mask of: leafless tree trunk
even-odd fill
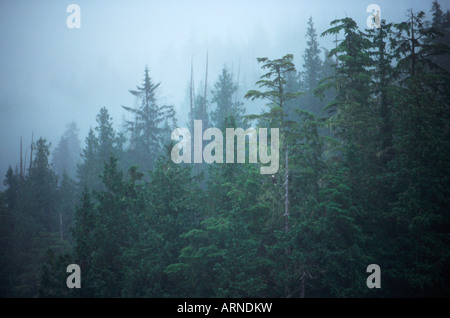
[[[62,214],[60,211],[60,239],[63,240],[63,223],[62,218]]]
[[[206,58],[206,68],[205,81],[204,98],[204,110],[206,113],[206,104],[207,88],[208,72],[208,53],[207,51]]]
[[[285,158],[285,215],[284,213],[285,219],[285,232],[289,232],[290,230],[289,217],[289,175],[288,156],[288,145],[286,145]]]
[[[23,164],[22,149],[22,136],[20,136],[20,176],[23,176]]]
[[[194,91],[194,84],[193,65],[193,57],[191,57],[191,74],[190,93],[190,115],[191,129],[193,129],[194,118],[193,109]]]
[[[33,147],[33,139],[34,135],[32,132],[31,144],[30,159],[30,167],[29,165],[30,171],[32,167]]]

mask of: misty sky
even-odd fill
[[[149,67],[150,75],[155,82],[161,82],[157,98],[162,103],[174,105],[179,115],[179,126],[185,126],[187,110],[186,90],[190,77],[190,63],[193,56],[195,84],[197,90],[204,84],[206,51],[209,55],[208,94],[224,64],[232,71],[236,80],[240,63],[241,97],[249,89],[255,88],[254,83],[260,75],[256,57],[278,58],[288,53],[294,54],[297,69],[301,68],[301,57],[305,48],[305,32],[309,16],[313,17],[318,34],[326,30],[332,20],[348,16],[354,19],[360,27],[365,27],[367,16],[366,7],[373,2],[381,6],[381,18],[396,22],[404,20],[407,9],[424,10],[429,18],[432,0],[363,1],[321,0],[316,1],[284,0],[208,0],[122,1],[0,0],[0,171],[2,181],[8,165],[15,167],[19,160],[19,139],[23,135],[24,147],[29,146],[32,131],[36,139],[41,136],[52,142],[54,149],[68,122],[75,121],[80,129],[81,148],[84,148],[84,139],[90,126],[95,127],[95,117],[101,107],[106,106],[113,117],[116,129],[120,129],[125,113],[120,105],[135,106],[135,100],[128,91],[141,83],[145,66]],[[66,27],[67,7],[72,2],[81,7],[81,29],[70,29]],[[330,47],[332,38],[319,38],[323,47]],[[445,11],[450,8],[450,1],[440,0],[441,8]],[[247,112],[257,111],[258,104],[253,104]]]

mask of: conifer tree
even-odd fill
[[[448,209],[448,176],[449,167],[447,158],[449,142],[447,124],[449,119],[448,102],[449,73],[443,69],[434,67],[430,60],[434,53],[447,49],[440,44],[426,45],[427,37],[433,37],[433,31],[424,26],[425,13],[409,10],[408,20],[395,25],[397,31],[396,39],[393,43],[395,52],[398,59],[397,69],[400,76],[399,85],[402,94],[396,97],[396,122],[394,127],[396,155],[392,162],[393,183],[391,188],[395,195],[392,203],[392,215],[387,219],[402,231],[394,239],[396,251],[407,250],[395,265],[403,268],[398,289],[403,290],[418,288],[421,295],[432,295],[448,293],[447,284],[448,279],[443,270],[449,255],[445,251],[447,244],[442,236],[442,226],[449,224]],[[440,253],[439,261],[435,253]]]
[[[214,86],[212,102],[216,107],[210,113],[212,125],[220,129],[228,127],[223,126],[228,117],[233,117],[237,127],[243,127],[243,116],[245,112],[242,102],[235,101],[233,97],[234,97],[238,88],[236,84],[233,81],[232,76],[228,69],[224,67]]]
[[[283,228],[286,233],[290,232],[290,201],[289,197],[290,193],[289,186],[290,175],[289,164],[289,147],[291,140],[292,122],[288,121],[285,115],[285,103],[291,99],[298,97],[302,93],[298,92],[285,92],[286,78],[287,74],[296,71],[293,62],[293,55],[289,54],[279,59],[271,60],[266,57],[257,59],[259,63],[263,64],[262,68],[267,69],[267,73],[261,76],[260,80],[255,83],[260,87],[266,90],[262,91],[251,90],[244,96],[253,100],[258,99],[268,99],[268,103],[269,111],[260,115],[250,117],[253,118],[262,118],[269,122],[271,127],[276,127],[280,129],[282,155],[280,155],[280,170],[283,174],[281,178],[283,186],[283,191],[279,194],[279,200],[284,202],[283,215],[284,223]],[[291,252],[288,247],[284,250],[287,258]],[[286,294],[290,295],[289,287],[286,283]]]
[[[98,139],[93,129],[90,128],[88,135],[85,139],[85,147],[82,151],[81,155],[82,161],[78,166],[77,172],[80,186],[83,188],[86,186],[94,189],[98,189],[100,169],[100,165],[98,157]]]
[[[108,162],[111,155],[118,157],[122,154],[118,145],[119,141],[113,126],[113,122],[106,107],[102,107],[96,117],[97,126],[93,129],[91,128],[88,135],[85,140],[85,147],[81,152],[82,161],[78,168],[78,175],[80,188],[82,189],[86,186],[94,190],[99,190],[105,188],[99,177],[103,171],[104,163]]]
[[[70,178],[75,179],[77,175],[76,174],[77,165],[80,164],[81,160],[80,156],[81,152],[80,144],[78,138],[78,128],[75,122],[70,122],[66,127],[66,129],[58,144],[54,150],[52,154],[52,162],[54,170],[60,178],[66,173]]]
[[[301,97],[301,104],[302,109],[312,112],[317,115],[320,115],[322,109],[320,101],[314,96],[314,90],[319,86],[319,82],[323,75],[323,62],[321,61],[320,54],[321,53],[318,40],[317,39],[317,35],[312,18],[311,16],[308,21],[308,26],[306,35],[307,41],[307,46],[303,55],[303,69],[301,73],[301,90],[307,94]]]
[[[137,86],[136,90],[130,90],[130,93],[137,98],[139,104],[136,108],[124,106],[122,106],[125,110],[133,114],[134,118],[126,122],[130,135],[130,147],[133,163],[138,164],[143,171],[151,170],[154,166],[157,157],[163,150],[165,140],[167,140],[167,132],[172,130],[176,126],[175,113],[173,106],[169,105],[158,105],[156,98],[156,91],[160,83],[155,84],[149,74],[149,70],[146,66],[144,73],[144,79],[141,86]]]

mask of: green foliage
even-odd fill
[[[233,84],[233,79],[231,74],[225,66],[219,76],[217,81],[214,85],[214,89],[212,92],[212,102],[215,106],[215,107],[210,114],[212,126],[220,129],[227,128],[225,124],[226,120],[230,120],[232,116],[238,127],[243,127],[243,116],[245,112],[242,102],[237,101],[236,95],[238,88],[237,84]]]
[[[150,170],[154,167],[157,158],[163,151],[165,145],[166,137],[176,126],[175,111],[172,105],[158,105],[155,94],[161,83],[155,84],[149,74],[149,69],[146,67],[142,86],[137,86],[137,90],[130,90],[131,94],[136,97],[138,105],[137,108],[122,106],[124,109],[134,115],[134,119],[126,121],[126,124],[129,135],[129,139],[128,160],[129,164],[138,164],[144,172]]]
[[[154,93],[160,84],[153,84],[146,68],[143,85],[131,92],[139,102],[138,108],[123,107],[135,117],[127,125],[129,133],[116,133],[107,109],[103,107],[97,117],[97,126],[89,131],[78,168],[78,184],[67,174],[58,175],[68,159],[58,156],[64,154],[63,137],[54,156],[55,168],[49,164],[50,145],[43,137],[33,144],[33,160],[28,170],[20,173],[9,168],[4,179],[5,190],[0,193],[0,295],[6,297],[449,297],[450,235],[450,201],[449,74],[447,66],[450,12],[442,12],[438,3],[433,2],[431,21],[427,21],[424,13],[409,11],[406,21],[395,24],[382,21],[379,29],[361,31],[352,18],[336,19],[322,35],[342,37],[322,60],[319,55],[319,44],[312,20],[308,22],[307,43],[301,72],[296,71],[291,53],[279,59],[257,58],[264,72],[255,89],[247,92],[246,99],[266,99],[268,107],[260,114],[248,115],[247,119],[257,121],[257,127],[281,128],[280,172],[269,176],[260,174],[258,164],[210,164],[201,175],[190,165],[172,163],[167,136],[172,128],[173,108],[157,104]],[[244,111],[236,97],[236,87],[228,70],[224,68],[215,85],[210,105],[200,94],[195,101],[196,116],[219,127],[240,127]],[[67,266],[72,263],[81,266],[82,289],[66,288]],[[380,264],[382,289],[369,289],[366,285],[368,264]],[[216,107],[208,114],[209,106]]]
[[[118,156],[122,154],[121,150],[119,146],[121,142],[113,127],[113,122],[106,107],[102,107],[96,117],[97,125],[94,130],[91,128],[88,135],[85,140],[86,145],[81,154],[83,161],[78,167],[79,188],[88,187],[94,190],[100,190],[104,187],[99,176],[105,162],[108,162],[110,155]]]
[[[78,128],[75,122],[72,122],[66,126],[66,130],[60,140],[57,146],[54,150],[52,154],[52,160],[53,168],[57,175],[61,177],[66,174],[72,179],[76,178],[77,166],[81,160],[80,155],[81,151],[80,147],[80,143],[78,139]]]
[[[46,260],[46,255],[49,248],[60,253],[67,253],[71,245],[65,240],[60,240],[59,223],[59,208],[65,203],[60,200],[58,195],[59,191],[57,178],[49,163],[50,146],[45,139],[40,138],[33,146],[35,156],[27,175],[18,175],[13,173],[12,169],[8,170],[5,181],[6,189],[4,203],[5,208],[1,216],[1,224],[3,228],[0,235],[2,243],[2,259],[4,267],[2,269],[3,295],[10,297],[34,297],[38,296],[41,277],[41,269]]]

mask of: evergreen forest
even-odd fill
[[[351,17],[335,18],[324,32],[317,32],[313,17],[306,21],[307,31],[299,40],[307,43],[304,52],[287,52],[282,56],[256,58],[262,77],[241,95],[236,75],[225,65],[219,77],[208,79],[213,85],[190,90],[189,117],[184,123],[177,120],[176,108],[158,99],[158,89],[165,84],[153,76],[151,67],[143,66],[135,87],[123,87],[137,103],[121,106],[128,119],[121,130],[116,129],[108,107],[101,107],[95,119],[97,123],[80,142],[77,122],[68,123],[65,132],[54,146],[43,136],[34,136],[29,153],[21,152],[2,178],[4,187],[0,194],[0,297],[128,297],[281,298],[450,297],[450,72],[450,11],[444,12],[435,0],[428,12],[404,11],[403,21],[381,21],[378,28],[359,27]],[[202,132],[213,126],[225,132],[225,128],[279,128],[279,168],[276,174],[260,174],[261,162],[229,163],[175,163],[170,156],[176,141],[171,139],[171,132],[178,127],[187,127],[192,133],[194,120],[202,120]],[[67,288],[68,264],[78,264],[81,270],[81,288]],[[381,288],[368,288],[369,264],[377,264],[381,271]],[[260,113],[249,113],[245,106],[257,102],[265,105]],[[320,44],[324,38],[335,39],[333,46],[326,49]]]

